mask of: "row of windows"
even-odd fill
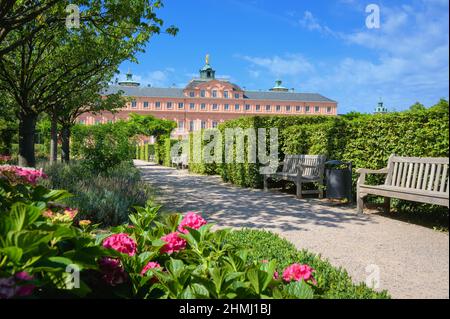
[[[218,126],[219,121],[211,121],[210,125],[209,126],[209,122],[204,120],[201,120],[200,123],[200,127],[201,129],[212,128],[217,128]],[[198,125],[196,126],[194,120],[189,120],[188,123],[188,130],[190,131],[194,131],[195,129],[199,129]],[[180,120],[178,121],[178,125],[177,127],[178,131],[184,131],[185,129],[185,122],[184,120]]]
[[[239,93],[230,94],[230,92],[226,90],[222,91],[214,90],[208,91],[204,90],[200,90],[199,95],[197,96],[201,97],[224,98],[229,98],[233,97],[236,99],[242,98],[240,97],[243,96]],[[196,97],[197,95],[195,91],[190,91],[189,94],[190,97]]]
[[[263,110],[267,112],[274,110],[279,113],[282,109],[287,112],[295,111],[296,112],[300,112],[303,110],[305,113],[309,113],[313,111],[316,113],[320,113],[320,107],[318,106],[310,107],[312,106],[305,106],[302,110],[301,106],[292,106],[288,105],[284,106],[278,105],[275,106],[271,105],[266,105],[263,107],[260,105],[255,105],[254,111],[259,111]],[[239,104],[232,105],[228,104],[223,104],[223,110],[227,111],[233,109],[236,111],[241,111],[241,105]],[[174,109],[174,105],[177,103],[167,102],[166,105],[166,109]],[[251,111],[252,109],[251,104],[245,104],[242,108],[246,111]],[[155,109],[162,109],[162,102],[155,102]],[[189,103],[189,110],[195,110],[197,104],[193,103]],[[207,110],[207,106],[204,102],[199,105],[200,110]],[[219,104],[212,104],[211,107],[212,110],[219,110],[220,106]],[[181,102],[177,104],[177,109],[184,109],[185,105]],[[326,113],[331,113],[333,108],[329,105],[326,109]],[[132,109],[137,107],[136,101],[132,101],[131,105]],[[143,108],[149,108],[149,102],[143,102]]]

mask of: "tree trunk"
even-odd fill
[[[51,164],[56,163],[57,161],[57,150],[58,140],[57,121],[56,112],[52,112],[51,125],[51,132],[50,151],[50,157],[49,159]]]
[[[35,167],[36,163],[35,158],[35,145],[34,143],[37,118],[37,114],[26,114],[21,111],[19,122],[19,166],[30,167]]]
[[[62,145],[61,152],[61,161],[65,163],[69,163],[70,161],[70,134],[71,134],[70,130],[70,126],[63,125],[61,132]]]

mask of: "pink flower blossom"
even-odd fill
[[[23,270],[22,272],[16,273],[15,276],[16,280],[18,280],[24,283],[16,287],[16,296],[28,296],[32,294],[34,289],[36,288],[34,284],[25,283],[34,279],[35,278]]]
[[[185,227],[187,227],[186,226],[194,229],[198,229],[202,226],[206,224],[208,222],[199,215],[194,212],[188,212],[184,218],[183,218],[178,227],[178,231],[187,235],[188,231]]]
[[[99,260],[99,266],[102,273],[102,277],[104,281],[113,286],[126,282],[128,277],[119,259],[107,257],[103,257],[103,258]]]
[[[136,254],[137,250],[137,245],[135,241],[127,234],[123,233],[118,233],[120,234],[114,234],[104,240],[103,245],[106,248],[110,248],[122,253],[127,254],[130,256],[134,256]]]
[[[67,208],[65,209],[63,214],[67,216],[71,219],[73,220],[78,213],[78,210],[77,209]]]
[[[26,282],[33,280],[34,278],[26,272],[22,271],[23,272],[16,273],[13,277],[5,278],[0,278],[0,299],[7,299],[15,297],[15,296],[22,297],[31,295],[34,289],[35,289],[35,285]]]
[[[296,281],[304,280],[305,281],[314,280],[313,276],[312,276],[314,269],[307,265],[303,265],[295,263],[287,267],[283,272],[283,279],[287,282],[289,282],[293,280]]]
[[[167,243],[167,244],[162,247],[161,252],[171,254],[171,253],[179,251],[185,248],[187,243],[185,239],[179,237],[179,233],[178,232],[174,232],[161,237],[161,239]]]
[[[27,168],[18,166],[8,165],[2,165],[0,168],[0,177],[4,177],[8,179],[12,183],[16,184],[21,183],[35,185],[38,180],[42,178],[47,178],[47,174],[43,173],[42,169],[38,170],[33,168]]]
[[[279,279],[279,275],[278,271],[275,271],[273,277],[273,279],[278,280]]]
[[[161,268],[160,264],[157,262],[152,262],[152,261],[148,263],[147,264],[142,270],[140,274],[142,275],[140,276],[145,276],[148,270],[156,268]]]

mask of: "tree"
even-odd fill
[[[93,84],[91,77],[106,80],[124,59],[135,61],[136,52],[141,52],[151,35],[160,33],[163,21],[156,16],[155,11],[163,5],[160,1],[139,0],[135,1],[116,0],[79,1],[85,4],[82,12],[80,28],[68,30],[62,26],[57,25],[48,32],[31,32],[41,26],[38,22],[33,21],[10,33],[9,38],[13,41],[27,37],[15,49],[0,57],[0,88],[13,98],[16,105],[16,114],[19,120],[19,164],[23,166],[35,166],[34,147],[34,138],[37,116],[44,112],[55,111],[65,103],[70,103],[72,98],[86,89],[86,82]],[[175,34],[178,29],[171,27],[165,30],[170,34]],[[62,5],[67,5],[69,1],[60,1]]]
[[[6,95],[0,92],[0,155],[11,155],[11,148],[14,136],[16,134],[18,127],[18,123],[13,111],[11,107],[12,101]]]
[[[130,116],[129,124],[132,128],[135,133],[138,134],[148,136],[153,136],[156,138],[161,137],[159,136],[170,134],[176,127],[176,123],[171,120],[166,120],[157,118],[151,115],[141,115],[133,113]]]
[[[122,97],[121,93],[112,94],[104,97],[100,95],[98,91],[90,89],[83,92],[65,103],[63,107],[58,109],[58,122],[61,126],[61,136],[62,146],[61,161],[68,163],[70,160],[70,143],[71,129],[76,123],[77,118],[84,113],[98,114],[106,111],[114,113],[117,109],[121,108],[126,104],[126,99]]]
[[[63,7],[56,5],[61,1],[57,0],[28,1],[8,0],[0,0],[0,56],[13,50],[19,46],[30,37],[46,28],[50,27],[56,23],[63,23],[64,19],[60,18],[63,16]],[[8,35],[12,32],[37,19],[41,20],[39,24],[36,28],[29,30],[29,34],[23,34],[23,38],[8,39]],[[53,11],[53,14],[49,17],[47,19],[43,18],[43,14],[48,12],[55,7],[59,8]]]
[[[422,104],[418,102],[416,102],[416,103],[411,106],[410,105],[409,111],[415,112],[420,111],[426,110],[426,107]]]

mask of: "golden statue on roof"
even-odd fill
[[[209,54],[206,54],[205,60],[207,65],[208,63],[209,65]]]

